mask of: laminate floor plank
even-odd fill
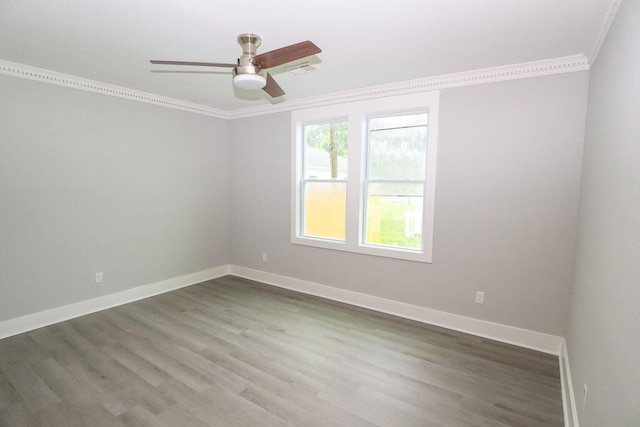
[[[79,358],[88,364],[95,365],[109,361],[110,357],[102,351],[102,349],[94,344],[72,328],[69,323],[65,322],[53,326],[50,328],[55,338],[68,346],[73,352],[75,361]]]
[[[7,427],[30,427],[37,426],[38,424],[36,416],[36,412],[30,411],[22,402],[18,402],[2,409],[0,409],[0,426]]]
[[[533,417],[501,407],[486,401],[469,398],[464,398],[461,407],[472,413],[480,414],[489,419],[495,420],[509,426],[522,427],[539,427],[557,424],[556,423],[564,424],[560,419],[556,420],[551,420],[545,421],[536,416]]]
[[[79,319],[73,319],[69,321],[69,325],[74,331],[82,336],[87,340],[97,347],[103,348],[111,344],[117,344],[117,341],[108,335],[102,330],[100,317],[98,313],[94,313],[83,317]]]
[[[61,401],[70,404],[76,404],[95,403],[96,399],[91,388],[86,382],[74,375],[62,366],[54,359],[54,358],[50,358],[33,366],[39,376],[57,396]]]
[[[113,343],[104,348],[105,353],[109,354],[112,358],[128,369],[140,378],[152,386],[158,386],[168,379],[170,375],[149,362],[129,349],[118,343]]]
[[[16,389],[6,376],[0,367],[0,411],[13,405],[18,404],[23,400]]]
[[[114,385],[113,390],[116,395],[131,406],[139,404],[144,404],[152,413],[157,414],[175,403],[143,380],[132,371],[128,369],[116,361],[112,360],[104,363],[96,367],[97,380],[109,382]]]
[[[54,333],[55,328],[58,324],[43,328],[27,333],[32,340],[44,351],[45,351],[61,365],[64,366],[69,364],[76,363],[81,359],[81,355],[78,353],[66,343],[60,340]]]
[[[157,424],[153,427],[174,427],[178,426],[201,427],[208,427],[225,426],[224,421],[220,422],[216,421],[206,422],[195,416],[192,411],[185,407],[173,407],[163,412],[163,413],[156,417]]]
[[[168,347],[158,346],[159,349],[163,350],[176,360],[180,361],[191,368],[198,374],[210,381],[206,388],[213,384],[221,385],[234,392],[238,393],[246,388],[246,381],[241,377],[237,375],[233,372],[219,365],[208,358],[184,348],[178,347],[166,348]]]
[[[227,276],[0,340],[0,426],[96,426],[157,427],[182,426],[320,427],[327,426],[374,427],[506,427],[510,426],[545,427],[563,425],[558,357],[495,341],[307,295],[232,276]]]
[[[39,411],[37,425],[44,427],[66,427],[75,426],[110,427],[123,427],[123,425],[117,418],[98,403],[69,405],[61,402],[55,405],[52,405]]]
[[[188,346],[183,346],[197,351],[213,345],[219,345],[220,341],[216,334],[219,327],[210,325],[199,319],[189,316],[181,311],[171,310],[170,305],[166,305],[162,303],[156,304],[156,301],[150,301],[146,304],[140,304],[142,309],[150,313],[165,317],[167,321],[164,328],[168,330],[167,333],[176,334],[189,337],[194,340]],[[206,317],[211,318],[211,315],[205,315]],[[235,331],[229,331],[233,333],[240,333]]]
[[[144,405],[137,405],[118,416],[119,421],[126,427],[161,427],[158,417],[145,408]]]
[[[123,395],[124,394],[119,385],[113,382],[97,372],[93,367],[80,363],[66,365],[65,369],[80,382],[82,389],[87,395],[92,396],[113,415],[118,416],[136,404],[127,400]]]
[[[285,419],[293,426],[339,426],[362,427],[379,427],[379,424],[371,422],[346,409],[318,397],[317,395],[298,391],[290,387],[282,388],[277,390],[272,387],[264,388],[266,386],[258,384],[250,387],[241,393],[241,395]],[[349,400],[348,395],[343,393],[344,398]]]
[[[0,347],[0,360],[6,361],[10,359],[25,361],[32,364],[40,362],[51,357],[51,353],[42,347],[37,343],[27,334],[22,334],[5,339],[6,343]]]
[[[49,387],[37,374],[29,363],[19,360],[13,360],[6,363],[0,361],[0,367],[21,398],[21,402],[32,411],[36,411],[49,405],[60,401],[58,397]]]
[[[287,421],[289,425],[303,425],[306,427],[322,427],[327,425],[326,419],[322,419],[315,414],[310,410],[289,399],[278,396],[269,391],[255,385],[251,385],[239,394],[244,398],[267,411],[274,414],[282,419]]]
[[[277,427],[289,427],[289,422],[246,399],[238,393],[232,392],[220,386],[215,385],[202,392],[203,397],[209,400],[211,407],[217,408],[224,420],[223,424],[230,427],[235,426],[268,427],[272,426]]]
[[[145,308],[145,304],[149,301],[143,301],[135,306],[135,310],[131,309],[119,312],[130,321],[135,321],[142,331],[138,332],[140,337],[147,338],[152,341],[160,342],[171,343],[195,350],[206,348],[208,346],[187,332],[178,324],[172,321],[163,315]]]

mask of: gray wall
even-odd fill
[[[619,426],[630,427],[640,425],[640,294],[640,133],[640,1],[623,1],[591,74],[578,241],[574,283],[567,339],[570,364],[581,427]],[[582,411],[583,383],[588,385],[586,409]]]
[[[0,75],[0,321],[114,292],[227,264],[229,260],[229,139],[227,121],[68,88]],[[100,270],[104,273],[104,283],[96,286],[93,275]]]
[[[588,73],[581,72],[445,90],[441,92],[436,200],[434,255],[432,264],[427,264],[305,247],[290,243],[290,193],[291,155],[290,114],[285,113],[231,121],[232,154],[231,215],[232,234],[231,263],[389,299],[561,336],[565,328],[574,253],[588,81]],[[486,300],[483,306],[474,303],[475,290],[486,291]],[[260,261],[263,251],[269,256],[266,265]]]

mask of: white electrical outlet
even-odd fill
[[[265,263],[267,262],[267,255],[266,253],[262,253],[262,262]]]
[[[586,406],[587,397],[587,393],[588,389],[586,384],[584,384],[583,387],[583,400],[582,409],[585,410]]]
[[[478,304],[484,304],[485,293],[481,291],[477,291],[476,294],[475,302]]]
[[[95,283],[102,283],[103,281],[103,273],[101,272],[99,272],[95,274]]]

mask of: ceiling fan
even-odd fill
[[[233,68],[233,82],[235,86],[245,89],[262,89],[272,97],[278,97],[286,94],[266,69],[268,69],[322,52],[312,41],[305,41],[261,54],[256,54],[257,48],[261,43],[261,36],[249,33],[243,33],[238,36],[237,41],[242,47],[242,53],[236,64],[183,61],[151,60],[151,64],[172,65],[183,65]]]

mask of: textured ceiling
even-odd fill
[[[243,91],[233,87],[229,69],[150,65],[149,59],[225,62],[235,62],[242,51],[235,38],[244,31],[262,35],[263,42],[257,53],[264,52],[305,40],[312,40],[324,51],[311,59],[319,70],[303,74],[294,74],[282,68],[273,70],[272,74],[287,93],[283,99],[290,100],[432,76],[580,54],[592,60],[612,0],[333,0],[266,0],[249,3],[205,0],[0,0],[0,59],[41,68],[226,110],[263,105],[273,101],[261,91]]]

